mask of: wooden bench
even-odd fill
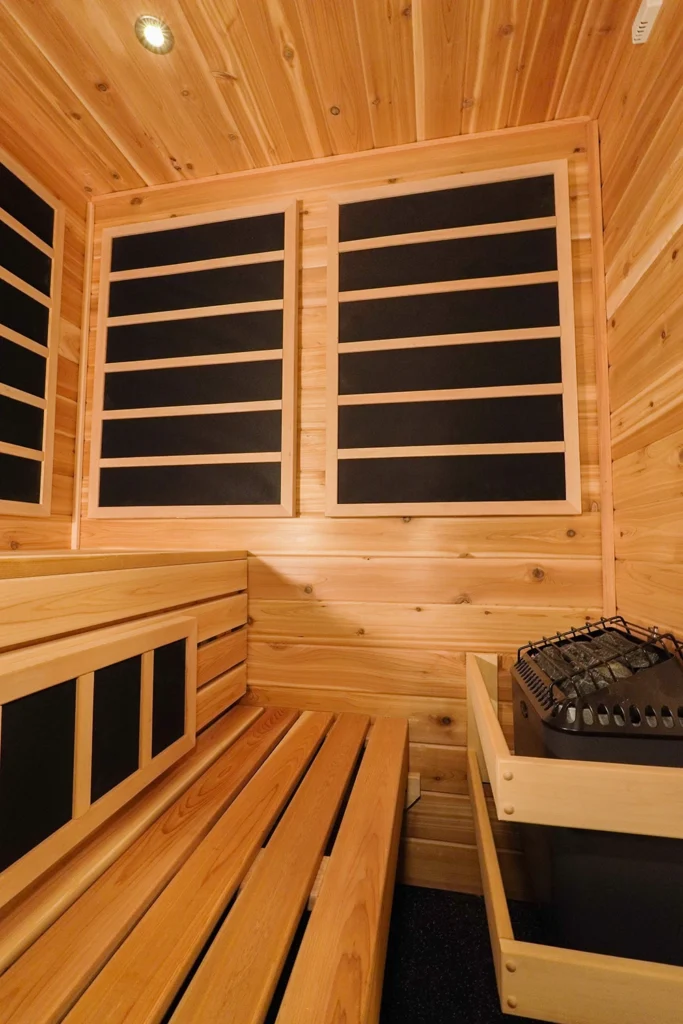
[[[0,923],[0,1023],[43,1024],[65,1020],[72,1024],[150,1024],[158,1021],[249,1024],[267,1019],[283,1024],[319,1024],[342,1020],[347,1024],[377,1021],[407,773],[407,722],[401,719],[378,719],[372,724],[365,716],[236,706],[201,735],[195,749],[36,885],[2,912]]]

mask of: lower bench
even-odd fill
[[[378,1021],[387,938],[407,773],[407,723],[400,719],[377,719],[372,726],[365,716],[236,707],[202,735],[194,751],[0,917],[0,1023],[46,1024],[65,1020],[72,1024],[149,1024],[159,1021],[248,1024],[267,1020],[285,1024],[363,1024]],[[305,909],[315,892],[313,911]]]

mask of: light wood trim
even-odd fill
[[[326,444],[325,449],[325,510],[328,517],[337,514],[338,476],[338,440],[339,342],[339,233],[340,205],[336,197],[330,196],[328,202],[327,231],[327,293],[326,356],[325,429]]]
[[[402,402],[422,402],[470,399],[479,399],[563,394],[563,383],[552,384],[516,385],[473,388],[375,393],[338,396],[338,406],[379,404],[390,404]]]
[[[339,292],[339,302],[349,302],[457,292],[475,290],[479,290],[558,282],[559,278],[558,271],[544,271],[525,274],[464,279],[453,281],[435,281],[423,283],[344,291]]]
[[[102,1018],[114,1024],[135,1020],[138,1024],[160,1022],[185,977],[260,850],[265,839],[309,765],[332,722],[331,714],[304,712],[213,827],[210,839],[200,843],[166,886],[65,1019],[68,1024],[89,1024]]]
[[[150,267],[146,267],[120,271],[112,271],[109,278],[112,282],[144,278],[153,278],[175,274],[237,266],[270,263],[284,260],[284,250],[244,254]]]
[[[28,228],[1,207],[0,208],[0,220],[12,229],[16,233],[32,244],[36,248],[49,257],[53,259],[53,248],[36,235]]]
[[[517,443],[413,446],[343,449],[338,450],[338,459],[363,459],[415,457],[523,454],[534,453],[563,452],[565,448],[564,442],[521,442]]]
[[[587,125],[587,138],[589,181],[589,196],[591,216],[591,240],[596,366],[599,461],[600,473],[603,596],[603,615],[610,616],[616,614],[616,568],[610,405],[605,269],[604,260],[600,153],[598,123],[594,121]]]
[[[49,354],[48,347],[41,344],[0,323],[0,336],[4,337],[18,345],[41,356],[47,360]]]
[[[278,400],[267,400],[269,401],[224,403],[209,405],[177,406],[134,409],[110,410],[103,411],[100,417],[104,420],[164,417],[190,415],[199,415],[216,413],[278,410],[282,408],[282,402]]]
[[[138,552],[116,551],[84,551],[74,552],[40,552],[26,554],[22,552],[0,554],[0,580],[63,574],[96,572],[128,569],[151,568],[220,562],[229,562],[245,560],[247,556],[246,551],[142,551]],[[40,583],[34,580],[38,593]],[[115,582],[119,577],[111,577],[111,583]],[[242,584],[246,587],[246,575]]]
[[[113,316],[107,316],[106,321],[107,326],[119,326],[158,322],[164,322],[210,316],[235,314],[247,312],[278,310],[283,308],[283,299],[273,299],[227,304],[219,304],[210,306],[192,307],[173,310]]]
[[[43,452],[33,449],[27,448],[2,441],[0,441],[0,453],[11,455],[25,459],[43,462],[45,457]]]
[[[475,751],[471,749],[468,752],[468,778],[478,854],[487,915],[487,919],[498,989],[502,990],[502,968],[501,939],[514,939],[513,931],[502,877],[500,869],[483,786],[478,759]]]
[[[285,505],[211,505],[201,506],[189,504],[173,506],[102,507],[95,510],[88,518],[109,520],[116,519],[179,519],[196,518],[225,519],[233,517],[242,518],[275,518],[288,517],[289,513]]]
[[[25,183],[49,205],[55,208],[61,205],[61,201],[56,199],[54,195],[39,179],[34,176],[17,160],[4,148],[0,145],[0,160],[9,168],[11,172]]]
[[[479,659],[475,657],[472,670],[468,676],[468,699],[471,703],[499,820],[677,838],[683,838],[683,818],[670,812],[683,802],[683,772],[676,768],[528,757],[512,755],[488,696]],[[561,791],[563,800],[556,799]]]
[[[455,515],[465,517],[494,516],[543,516],[576,515],[578,510],[574,504],[566,500],[552,501],[466,502],[415,502],[389,503],[362,503],[340,504],[330,501],[327,510],[327,515],[347,518],[352,517],[371,516],[451,517]]]
[[[276,361],[283,357],[283,349],[268,350],[231,353],[224,353],[213,355],[193,356],[106,363],[104,372],[109,373],[198,366],[210,366],[237,363],[265,361]]]
[[[536,328],[438,335],[338,343],[338,353],[375,351],[414,348],[435,347],[463,344],[489,343],[519,340],[550,339],[560,338],[562,329],[558,326]]]
[[[266,1015],[292,940],[315,881],[330,833],[338,813],[351,775],[370,723],[368,717],[341,715],[332,727],[320,751],[265,848],[254,863],[237,901],[211,945],[173,1016],[174,1024],[219,1024],[261,1024]]]
[[[278,1024],[315,1024],[336,1019],[370,1023],[379,1020],[379,1004],[407,776],[407,720],[397,718],[378,718],[374,723],[329,862],[325,880],[302,941],[279,1012]]]
[[[194,749],[177,763],[156,786],[150,788],[138,799],[109,822],[89,841],[43,878],[36,887],[5,911],[0,920],[0,975],[110,867],[194,782],[210,769],[212,764],[262,715],[263,709],[240,706],[234,708],[200,736]]]
[[[12,286],[16,289],[49,309],[52,307],[52,299],[48,296],[0,265],[0,278]]]
[[[683,971],[682,967],[548,946],[503,938],[500,942],[500,954],[503,964],[513,966],[503,971],[501,1003],[507,1013],[512,1006],[515,1014],[567,1024],[583,1021],[593,1024],[643,1024],[646,1020],[662,1024],[678,1024],[683,996]]]
[[[557,219],[553,216],[547,217],[496,223],[471,225],[451,228],[429,230],[382,236],[378,236],[339,243],[338,250],[341,253],[366,250],[401,245],[443,241],[455,239],[507,234],[555,227]]]
[[[497,807],[499,800],[499,771],[492,769],[501,761],[511,755],[499,724],[494,701],[495,690],[491,674],[486,655],[467,654],[466,669],[468,712],[472,710],[468,720],[468,749],[474,751],[482,768],[482,778],[490,784]],[[497,656],[495,660],[497,674]]]
[[[145,651],[142,656],[141,677],[140,725],[139,744],[139,768],[145,768],[152,760],[153,697],[154,669],[154,651]]]
[[[76,435],[74,445],[73,511],[71,529],[71,546],[74,551],[80,548],[85,460],[86,412],[88,384],[90,321],[92,294],[92,282],[94,259],[94,203],[88,202],[86,218],[86,233],[84,275],[81,314]],[[90,419],[93,426],[96,418],[91,415]]]
[[[113,954],[112,935],[122,942],[201,843],[293,723],[299,713],[273,709],[267,710],[254,725],[217,759],[211,756],[210,765],[185,793],[186,785],[165,804],[161,817],[156,812],[145,825],[136,821],[141,830],[135,842],[127,843],[125,853],[113,857],[109,868],[0,979],[0,1005],[6,1017],[21,1015],[32,1024],[61,1021]],[[135,807],[150,800],[190,759],[183,759],[166,778],[136,801]],[[137,968],[147,963],[151,948],[137,959]],[[125,820],[133,808],[128,808],[121,817]],[[106,830],[116,827],[111,821]]]
[[[299,242],[299,202],[295,199],[285,207],[285,252],[288,256],[284,264],[283,349],[282,432],[281,507],[285,516],[294,516],[296,509],[297,465],[298,449],[298,352],[299,296],[298,292]]]
[[[47,408],[47,400],[15,388],[0,382],[0,395],[10,398],[20,403],[25,404],[44,410]]]
[[[125,222],[106,228],[103,234],[110,238],[171,230],[211,223],[238,220],[283,212],[282,200],[278,199],[230,208],[232,207],[221,208],[210,211],[161,218],[135,223]],[[190,184],[194,187],[201,179],[193,179]],[[232,178],[232,174],[225,175],[226,182]],[[220,176],[212,176],[207,180],[214,181]],[[131,194],[138,194],[138,189],[130,190]],[[124,194],[118,191],[116,195]],[[93,201],[98,197],[93,196]]]
[[[364,189],[353,189],[334,192],[334,199],[341,205],[375,199],[465,187],[472,185],[547,175],[554,173],[565,161],[561,160],[548,160],[507,167],[503,166],[432,178],[425,180],[420,179],[372,186]],[[495,131],[476,133],[480,140],[488,136],[496,138],[499,142],[509,135],[510,129],[503,134],[499,129]],[[421,153],[445,145],[445,140],[432,140],[419,146]],[[404,152],[419,148],[412,144],[395,147],[396,152]],[[587,124],[588,118],[573,119],[578,124]],[[385,149],[382,154],[388,154],[390,150]],[[522,132],[521,127],[516,130]]]
[[[496,654],[485,653],[475,654],[467,652],[466,657],[466,686],[474,673],[483,680],[495,716],[498,717],[498,658]],[[469,699],[467,707],[467,739],[468,749],[475,753],[483,782],[490,782],[483,749],[475,721],[473,707],[473,701]]]
[[[89,672],[77,678],[74,766],[73,818],[79,818],[89,809],[91,802],[92,735],[94,699],[94,672]]]
[[[567,161],[558,161],[554,177],[554,185],[557,226],[556,236],[559,280],[558,290],[559,294],[560,322],[563,327],[561,338],[561,360],[562,364],[564,437],[566,448],[565,457],[566,498],[579,514],[582,509],[578,395],[576,356],[572,248],[571,234],[570,199]]]
[[[196,620],[188,617],[165,617],[161,620],[134,626],[120,626],[0,655],[0,682],[4,703],[38,691],[67,679],[85,675],[105,666],[184,637],[187,642],[186,704],[195,700],[196,660],[193,656],[197,633]],[[145,767],[139,769],[82,813],[67,823],[0,874],[0,908],[7,903],[102,824],[146,786],[195,745],[194,714],[186,715],[186,733]],[[79,781],[77,791],[83,796]]]
[[[265,463],[276,463],[281,461],[283,455],[279,452],[233,453],[214,455],[176,456],[151,456],[116,458],[104,458],[100,460],[100,468],[115,467],[154,466],[170,466],[244,463],[248,464]]]

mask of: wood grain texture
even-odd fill
[[[173,1017],[174,1024],[199,1021],[239,1024],[259,1024],[266,1014],[300,917],[305,907],[323,857],[326,845],[370,722],[362,716],[341,716],[334,725],[271,838],[255,865],[236,903],[211,945]]]
[[[202,687],[197,693],[197,730],[202,729],[240,699],[246,693],[247,683],[247,667],[245,661],[219,676],[211,682]]]
[[[683,3],[677,0],[663,6],[646,47],[632,47],[627,39],[622,40],[618,68],[599,110],[603,187],[604,245],[606,270],[615,523],[617,609],[629,619],[681,631],[683,622],[680,611],[683,592],[680,570],[683,554],[681,543],[683,439],[681,431],[683,364],[683,264],[679,255],[683,244],[683,73],[679,56],[683,40]]]
[[[2,911],[0,918],[0,973],[9,966],[66,910],[95,882],[186,789],[230,746],[245,732],[262,713],[261,709],[238,707],[220,719],[200,736],[194,749],[171,769],[156,785],[145,792],[106,824],[84,845],[65,858],[54,871],[44,876],[28,894],[23,893]]]
[[[341,1019],[361,1022],[377,1020],[398,850],[398,841],[407,774],[407,723],[397,719],[378,719],[375,723],[327,867],[325,878],[297,956],[278,1016],[279,1024],[321,1024]]]
[[[203,947],[218,919],[242,881],[269,831],[302,776],[331,723],[331,714],[303,715],[273,752],[251,783],[232,803],[205,839],[189,857],[127,939],[113,956],[66,1019],[71,1024],[101,1020],[111,1024],[134,1019],[140,1023],[160,1020],[192,963]]]
[[[521,643],[601,614],[601,525],[592,275],[591,216],[586,124],[572,122],[452,139],[435,139],[416,145],[251,172],[97,201],[92,315],[96,315],[101,232],[108,227],[260,203],[287,196],[300,200],[300,290],[296,518],[259,522],[254,519],[188,521],[183,519],[110,521],[81,518],[82,542],[86,548],[174,548],[195,550],[241,546],[250,552],[250,600],[249,701],[287,700],[294,707],[404,715],[411,720],[411,741],[426,744],[424,771],[436,778],[444,756],[431,748],[452,746],[454,758],[464,742],[463,672],[458,654],[471,649],[511,654]],[[325,419],[327,226],[329,198],[338,192],[384,186],[390,178],[413,183],[463,172],[500,168],[568,158],[579,394],[583,508],[580,516],[325,518]],[[454,6],[422,3],[423,31],[436,39],[442,23],[454,32],[460,15]],[[306,133],[330,153],[334,142],[315,119],[306,121]],[[293,34],[310,9],[289,3],[284,23]],[[309,45],[301,34],[292,67],[304,76]],[[424,63],[425,90],[440,88]],[[345,114],[324,116],[322,124],[336,125]],[[259,5],[251,5],[253,32],[259,22]],[[339,125],[335,146],[349,126]],[[266,72],[277,80],[280,69]]]
[[[270,709],[194,783],[30,948],[0,979],[0,1020],[13,1023],[38,1024],[60,1020],[73,1004],[174,873],[187,859],[297,717],[295,713]]]

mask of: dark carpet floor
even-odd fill
[[[537,1024],[529,1019],[503,1015],[499,1006],[483,897],[397,885],[393,905],[380,1024],[509,1024],[513,1019],[522,1024]],[[516,937],[526,941],[541,941],[536,915],[531,905],[510,903],[510,909]]]

